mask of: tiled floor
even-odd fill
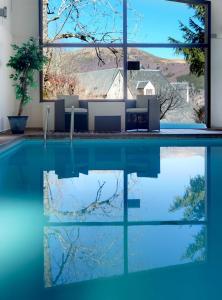
[[[222,130],[218,130],[196,129],[163,129],[159,132],[154,132],[150,133],[146,132],[133,132],[111,133],[74,133],[73,139],[78,138],[143,138],[162,137],[167,138],[165,137],[176,138],[201,138],[205,137],[218,138],[222,138]],[[0,146],[4,146],[10,143],[20,139],[27,138],[43,138],[43,132],[40,130],[34,130],[28,129],[24,135],[13,135],[9,132],[0,134]],[[56,138],[54,139],[63,138],[69,138],[69,133],[50,133],[47,138]]]

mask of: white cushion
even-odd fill
[[[79,105],[79,96],[75,95],[71,96],[67,95],[58,95],[57,98],[60,99],[64,99],[65,101],[65,108],[71,108],[73,106],[78,107]]]
[[[148,109],[146,108],[129,108],[125,111],[131,113],[144,113],[148,112]]]
[[[80,108],[76,107],[78,108],[74,108],[74,112],[77,113],[87,113],[88,110],[84,108]],[[65,112],[70,112],[71,114],[72,108],[65,108]]]

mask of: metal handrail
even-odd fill
[[[47,106],[46,111],[45,117],[44,128],[44,140],[46,143],[48,130],[49,124],[49,118],[50,110],[50,106]]]
[[[71,114],[70,129],[70,141],[74,140],[73,139],[74,127],[74,106],[72,106],[71,110]]]

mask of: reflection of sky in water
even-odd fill
[[[213,171],[217,182],[216,189],[210,189],[220,204],[220,172],[218,166],[221,162],[221,147],[215,150],[212,146],[206,156],[205,143],[198,141],[196,147],[192,141],[176,143],[169,140],[160,143],[147,141],[119,142],[88,142],[84,141],[74,142],[72,149],[69,143],[48,142],[46,149],[41,142],[27,142],[0,156],[0,200],[0,222],[3,226],[3,252],[3,274],[10,274],[19,270],[19,281],[26,274],[25,284],[34,277],[37,271],[42,272],[43,230],[44,225],[44,266],[45,286],[47,287],[85,281],[98,278],[118,276],[129,273],[136,273],[135,285],[139,283],[139,272],[178,265],[177,270],[183,275],[183,265],[194,262],[207,262],[206,244],[211,240],[206,240],[206,225],[195,221],[195,225],[181,225],[174,222],[170,225],[155,223],[145,225],[143,221],[157,221],[182,220],[186,209],[182,206],[176,212],[168,212],[177,195],[183,197],[185,190],[190,184],[190,180],[198,175],[206,179]],[[128,196],[129,204],[132,199],[139,199],[134,208],[124,206],[124,195]],[[208,165],[206,170],[206,158],[210,159],[213,155],[213,168]],[[124,180],[128,180],[128,194],[124,192]],[[116,196],[111,202],[100,205],[106,200],[112,198],[116,191]],[[77,216],[76,212],[83,211],[87,207],[91,208]],[[44,200],[43,198],[43,177],[45,178]],[[43,199],[46,217],[43,219]],[[210,222],[217,222],[216,218],[209,218]],[[75,226],[69,222],[83,222]],[[219,230],[213,238],[219,238]],[[198,264],[194,263],[191,267],[195,269]],[[24,266],[30,269],[25,274]],[[207,183],[215,185],[215,180]],[[97,191],[102,185],[101,194]],[[43,274],[40,273],[41,283]],[[210,225],[207,230],[212,230]],[[142,221],[139,225],[136,221]],[[96,196],[99,201],[95,202]],[[48,175],[48,186],[46,179]]]
[[[128,202],[134,199],[140,200],[135,207],[128,207],[128,221],[156,221],[183,220],[185,208],[181,207],[173,213],[169,211],[177,196],[183,196],[186,189],[190,184],[190,179],[200,176],[205,177],[205,148],[165,147],[159,148],[155,146],[149,154],[149,149],[138,146],[129,150],[124,149],[127,153],[127,163],[117,159],[116,152],[113,148],[114,154],[109,155],[110,160],[106,161],[108,156],[102,148],[95,150],[98,160],[94,160],[91,155],[91,165],[98,170],[84,170],[85,175],[75,171],[76,177],[66,178],[59,178],[55,171],[45,172],[44,176],[46,188],[45,212],[51,222],[105,222],[102,226],[79,226],[45,227],[45,286],[49,287],[100,278],[116,276],[131,273],[179,265],[194,262],[203,262],[206,258],[206,233],[204,225],[136,225],[130,226],[123,222],[116,226],[106,226],[106,222],[124,221],[124,195],[128,195]],[[102,166],[113,166],[117,163],[123,170],[102,170]],[[128,180],[128,190],[124,192],[124,180]],[[111,199],[115,195],[112,201],[107,204],[106,199]],[[50,189],[50,193],[46,192]]]
[[[195,261],[200,253],[205,251],[206,242],[205,239],[205,233],[203,233],[203,243],[200,250],[194,253],[194,259],[185,256],[187,249],[195,243],[195,236],[205,227],[198,225],[193,226],[136,226],[128,227],[128,256],[124,255],[124,245],[123,226],[77,227],[52,227],[45,228],[45,286],[48,287],[105,277],[115,276],[124,274],[124,265],[127,264],[128,271],[125,270],[125,274],[135,272],[146,271],[153,269],[179,265]],[[199,261],[206,259],[205,254]]]
[[[144,164],[141,160],[141,156],[136,154],[136,151],[131,153],[127,168],[128,178],[128,201],[135,199],[139,199],[139,206],[128,209],[129,221],[155,221],[180,220],[184,218],[184,208],[182,207],[174,212],[169,211],[177,196],[183,196],[190,183],[190,179],[200,176],[205,176],[205,148],[161,148],[160,155],[152,155],[151,159],[145,162],[146,156],[146,149],[140,154],[144,156]],[[80,221],[123,221],[124,171],[99,170],[93,171],[88,170],[87,175],[79,173],[78,177],[66,178],[59,178],[54,171],[45,172],[44,179],[47,188],[45,200],[45,214],[49,216],[51,221],[60,221],[64,222],[71,221],[75,222]],[[95,161],[94,166],[98,163]]]
[[[66,284],[74,282],[82,281],[104,277],[108,277],[116,275],[123,275],[123,269],[124,260],[123,255],[123,227],[60,227],[58,228],[52,227],[50,228],[45,228],[45,267],[45,285],[48,287],[55,285]]]
[[[206,243],[205,238],[205,233],[203,237],[204,243],[200,250],[195,253],[193,260],[185,255],[189,245],[195,243],[195,237],[201,230],[204,226],[197,225],[193,226],[137,226],[129,227],[129,250],[129,272],[135,272],[170,266],[188,263],[194,260],[198,259],[200,253],[205,250]]]
[[[51,172],[45,175],[48,179],[50,190],[49,199],[50,205],[49,211],[45,213],[50,215],[50,221],[123,221],[123,171],[106,171],[102,172],[94,171],[90,171],[88,175],[80,174],[78,178],[59,179],[55,173]]]
[[[177,196],[183,196],[186,187],[189,186],[190,179],[198,175],[205,176],[205,165],[204,148],[200,148],[195,151],[191,148],[171,148],[170,151],[166,148],[162,148],[161,153],[161,172],[157,178],[148,178],[144,177],[140,178],[133,174],[129,175],[128,180],[128,197],[134,199],[140,199],[140,208],[129,210],[129,220],[134,221],[157,220],[174,220],[183,218],[183,209],[175,212],[169,212],[170,207]]]

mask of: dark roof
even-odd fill
[[[113,82],[119,71],[119,69],[114,68],[116,69],[106,69],[97,71],[93,71],[81,73],[76,74],[76,78],[77,77],[80,84],[85,90],[87,95],[95,96],[106,97],[107,94]]]
[[[119,71],[123,75],[123,69],[112,68],[114,69],[107,69],[76,74],[77,77],[81,86],[86,90],[86,94],[96,96],[106,97],[107,94],[112,85],[113,82]],[[156,90],[158,90],[161,88],[172,88],[171,84],[168,81],[162,74],[160,70],[152,70],[146,69],[148,70],[143,70],[133,71],[128,73],[128,87],[134,97],[136,98],[137,92],[137,88],[138,82],[143,82],[145,87],[149,80],[153,85]]]
[[[141,70],[137,71],[129,72],[128,77],[128,87],[130,90],[133,96],[136,96],[137,94],[137,86],[138,82],[144,82],[148,83],[148,81],[150,81],[154,87],[156,91],[167,88],[171,89],[172,87],[171,85],[166,78],[162,75],[161,71],[157,70],[152,70],[146,69],[148,70]]]
[[[136,88],[139,89],[144,89],[148,83],[150,81],[139,81],[137,84]]]

